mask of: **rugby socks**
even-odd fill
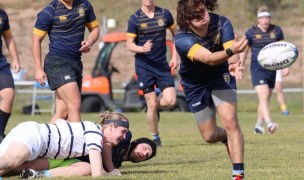
[[[0,111],[0,135],[4,135],[4,132],[8,121],[11,114],[12,113],[7,113],[1,110]]]
[[[283,112],[287,110],[287,106],[285,105],[281,105],[280,108],[282,112]]]
[[[264,126],[263,125],[263,120],[259,119],[258,118],[255,126],[257,128]]]
[[[43,170],[42,173],[43,173],[43,177],[51,178],[51,175],[49,170]]]
[[[244,178],[244,163],[233,163],[232,179],[233,180],[237,180],[241,179],[243,180]]]
[[[152,136],[153,140],[158,139],[160,139],[159,133],[155,135],[153,133]]]

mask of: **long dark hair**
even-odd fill
[[[190,24],[190,21],[194,19],[198,19],[198,20],[202,18],[202,14],[206,13],[205,12],[205,7],[204,9],[205,6],[207,10],[211,11],[215,10],[218,6],[218,4],[217,0],[181,0],[178,2],[177,11],[177,22],[178,26],[182,29],[188,29]]]

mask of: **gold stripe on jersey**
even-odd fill
[[[33,34],[36,35],[43,37],[46,36],[47,32],[48,31],[39,30],[41,29],[34,28],[33,30]]]
[[[93,21],[88,23],[86,23],[86,27],[90,30],[91,30],[95,27],[99,25],[99,22],[96,20]]]
[[[193,45],[190,49],[187,55],[188,58],[192,61],[194,61],[194,56],[195,54],[202,46],[196,43],[196,44]]]
[[[3,36],[10,35],[11,34],[11,30],[9,28],[7,31],[6,29],[3,33]]]
[[[227,49],[231,47],[233,42],[235,41],[233,40],[229,40],[231,41],[228,41],[223,44],[225,50],[226,49]]]
[[[127,33],[127,36],[132,38],[136,38],[138,36],[135,34],[131,33]]]
[[[172,29],[171,30],[176,28],[176,24],[171,25],[173,26],[168,27],[168,29]]]

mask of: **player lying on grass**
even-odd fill
[[[90,165],[88,160],[88,156],[84,157],[86,158],[78,159],[74,158],[65,160],[63,159],[56,160],[52,159],[39,158],[33,161],[30,161],[25,163],[8,174],[10,175],[15,175],[21,172],[20,177],[23,178],[51,177],[66,176],[86,176],[91,174]],[[134,163],[142,162],[150,159],[156,155],[157,148],[155,143],[151,140],[147,138],[140,138],[130,143],[133,134],[129,131],[126,135],[126,139],[122,141],[116,146],[112,150],[112,155],[113,169],[110,170],[106,169],[110,175],[118,175],[117,172],[120,173],[116,169],[120,167],[123,161],[130,161]]]
[[[5,138],[0,145],[0,176],[16,168],[25,162],[33,160],[38,157],[42,157],[52,159],[63,159],[73,157],[79,157],[89,155],[90,163],[90,172],[92,176],[100,176],[106,172],[104,169],[103,164],[108,168],[109,158],[111,161],[111,152],[106,152],[114,146],[118,145],[120,141],[125,139],[129,128],[129,121],[125,116],[119,113],[107,113],[107,112],[100,115],[100,123],[98,124],[89,121],[75,122],[71,123],[61,119],[57,120],[55,124],[39,124],[36,122],[25,122],[20,124],[12,130]]]

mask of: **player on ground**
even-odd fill
[[[278,26],[270,24],[271,18],[271,14],[267,6],[262,6],[258,8],[257,15],[257,25],[252,26],[251,28],[247,30],[246,35],[248,41],[248,45],[251,50],[251,65],[250,67],[252,83],[257,93],[259,102],[257,112],[258,115],[254,131],[255,134],[260,134],[264,133],[263,122],[265,122],[269,133],[274,133],[278,128],[278,124],[272,121],[270,114],[270,100],[275,83],[276,75],[276,71],[268,70],[264,68],[258,63],[257,58],[258,54],[263,47],[273,42],[280,41],[284,39],[283,33],[282,29]],[[240,54],[241,65],[243,66],[247,56],[249,49],[247,48],[245,52]]]
[[[129,128],[129,121],[125,116],[119,113],[108,113],[106,112],[100,115],[100,123],[98,124],[89,121],[77,122],[68,122],[59,118],[55,124],[39,124],[35,122],[25,122],[20,124],[16,127],[8,134],[0,145],[0,176],[11,170],[16,168],[25,162],[33,160],[38,157],[54,159],[64,159],[74,157],[79,157],[89,155],[91,166],[91,176],[100,176],[107,172],[103,169],[110,167],[107,164],[112,161],[109,150],[114,146],[118,145],[121,140],[125,139]],[[103,166],[103,158],[104,160],[105,168]],[[106,156],[102,155],[103,150]]]
[[[245,37],[241,38],[238,42],[234,33],[232,25],[228,18],[210,12],[217,8],[218,4],[216,0],[181,0],[178,2],[177,15],[177,23],[180,27],[175,36],[175,45],[181,59],[180,71],[181,81],[189,107],[194,116],[196,123],[202,138],[209,143],[223,142],[226,146],[233,164],[233,169],[232,176],[234,180],[239,180],[244,178],[244,142],[243,135],[238,122],[237,111],[236,78],[241,78],[241,73],[238,62],[239,58],[237,53],[244,51],[246,47],[247,41]],[[224,128],[219,127],[216,123],[216,112],[217,112]]]
[[[91,175],[90,163],[88,155],[80,158],[65,159],[59,159],[59,160],[39,158],[33,161],[30,161],[25,163],[16,169],[9,175],[17,174],[21,172],[20,177],[25,179],[32,178],[51,177],[55,177],[86,176]],[[105,169],[109,175],[121,175],[121,173],[116,173],[117,169],[121,167],[123,161],[130,161],[134,163],[142,162],[148,160],[152,158],[156,155],[157,148],[155,143],[151,140],[147,138],[140,138],[130,143],[132,136],[131,132],[129,130],[126,135],[126,139],[122,140],[118,145],[114,147],[112,151],[112,155],[113,169],[111,170]]]

